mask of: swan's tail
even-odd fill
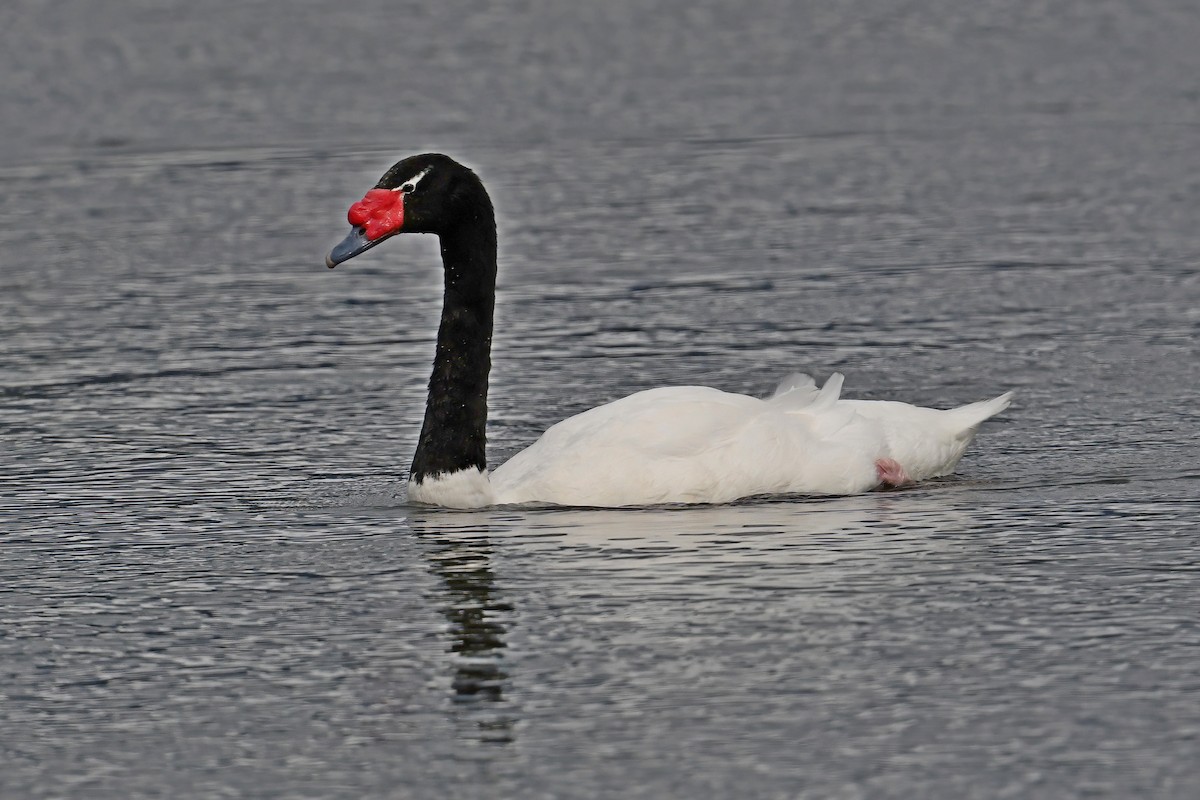
[[[946,413],[954,420],[955,425],[960,431],[959,436],[973,436],[974,432],[982,422],[1000,413],[1009,407],[1014,393],[1010,391],[992,399],[973,403],[954,408]]]

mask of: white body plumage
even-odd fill
[[[945,411],[894,402],[839,399],[843,376],[835,373],[819,391],[810,377],[798,374],[783,381],[773,396],[765,400],[704,387],[671,387],[643,391],[574,416],[549,428],[540,439],[490,474],[473,469],[410,484],[411,501],[466,508],[497,504],[544,503],[561,505],[613,507],[674,503],[722,503],[759,494],[853,494],[880,486],[878,463],[882,458],[898,462],[912,481],[950,474],[971,441],[980,423],[1008,407],[1011,394]]]

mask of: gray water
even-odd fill
[[[30,2],[0,11],[0,783],[3,798],[255,797],[724,798],[1196,797],[1200,790],[1198,346],[1200,326],[1200,10],[1190,2],[736,4],[732,2],[437,4]],[[1017,390],[1014,407],[985,426],[953,479],[851,498],[793,498],[698,509],[431,511],[405,506],[403,481],[418,431],[441,294],[435,240],[397,239],[331,273],[321,259],[345,231],[345,209],[398,157],[433,148],[470,163],[487,182],[500,213],[501,271],[491,399],[490,460],[498,464],[560,418],[651,385],[697,383],[762,394],[788,371],[846,372],[846,395],[948,406]]]

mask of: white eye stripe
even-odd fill
[[[410,179],[406,181],[398,187],[394,188],[392,191],[398,192],[403,191],[407,187],[411,187],[409,191],[415,190],[418,185],[423,178],[432,171],[432,167],[427,167]]]

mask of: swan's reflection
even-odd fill
[[[444,582],[449,602],[441,609],[449,624],[449,651],[455,654],[451,688],[456,715],[471,725],[477,737],[485,741],[505,743],[512,741],[514,717],[505,697],[509,676],[505,666],[505,619],[513,607],[499,596],[491,563],[492,546],[487,538],[489,528],[484,519],[474,520],[475,515],[437,514],[412,521],[413,530],[431,544],[427,555],[431,571]]]
[[[1011,509],[979,504],[970,484],[961,483],[841,498],[803,498],[790,502],[755,502],[724,506],[611,510],[597,509],[495,509],[477,512],[420,512],[409,520],[413,531],[424,540],[430,573],[439,578],[449,641],[444,648],[453,655],[450,678],[451,715],[467,737],[485,741],[512,742],[519,717],[513,702],[511,661],[505,658],[514,609],[502,591],[494,566],[502,551],[517,550],[520,558],[550,558],[565,574],[590,575],[589,588],[600,586],[618,602],[636,603],[644,596],[694,597],[696,609],[713,600],[741,596],[745,588],[819,598],[826,612],[839,602],[851,610],[858,607],[853,597],[900,591],[924,573],[930,555],[975,544],[969,533],[1009,524]]]

